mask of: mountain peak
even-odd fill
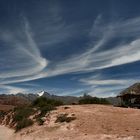
[[[42,96],[44,95],[45,91],[40,91],[42,92],[37,93],[37,95]]]

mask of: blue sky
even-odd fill
[[[41,90],[45,90],[53,94],[62,95],[70,95],[79,96],[86,92],[91,95],[100,97],[115,96],[123,89],[132,84],[140,81],[140,7],[140,1],[138,0],[91,0],[13,0],[1,0],[0,9],[0,93],[14,94],[19,92],[28,93],[35,93]]]

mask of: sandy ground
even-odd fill
[[[0,140],[10,140],[13,135],[14,132],[15,131],[4,126],[0,126]]]
[[[46,117],[46,121],[44,125],[42,126],[35,125],[31,127],[25,129],[20,132],[13,134],[10,140],[140,140],[140,110],[137,109],[123,108],[109,106],[97,105],[75,105],[71,106],[68,106],[71,108],[65,109],[64,110],[64,106],[60,107],[56,110],[50,113],[50,115]],[[74,114],[76,118],[77,119],[69,123],[54,123],[58,114],[65,114],[63,113],[67,113],[70,115]],[[2,135],[1,132],[1,126],[0,129],[0,136]],[[11,130],[7,132],[11,134]],[[0,139],[1,140],[9,140],[7,139]]]

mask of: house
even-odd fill
[[[140,108],[140,83],[135,83],[135,84],[126,89],[120,93],[117,97],[118,98],[122,99],[121,100],[121,106],[128,107]]]

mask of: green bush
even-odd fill
[[[102,98],[92,97],[88,95],[84,95],[79,101],[79,104],[110,104],[106,99]]]
[[[33,107],[38,107],[39,111],[40,109],[40,114],[36,117],[39,118],[37,117],[41,117],[45,116],[46,113],[50,111],[55,109],[56,106],[59,106],[63,104],[61,101],[56,100],[52,99],[48,99],[45,97],[40,97],[36,99],[32,104]]]
[[[15,108],[14,112],[13,121],[16,122],[22,121],[24,118],[27,118],[34,113],[34,112],[33,108],[29,107],[22,107],[18,108]]]
[[[56,123],[61,122],[59,123],[66,122],[68,123],[76,119],[76,117],[68,117],[68,114],[62,114],[58,116],[55,122]]]
[[[40,108],[41,113],[38,115],[41,117],[45,116],[46,113],[50,111],[55,109],[55,107],[51,105],[47,105]]]
[[[27,127],[33,124],[33,122],[30,118],[29,120],[29,116],[35,113],[34,109],[32,107],[26,106],[22,106],[24,107],[18,107],[14,109],[13,122],[16,123],[16,128],[15,126],[16,132],[22,129],[23,128]]]
[[[28,117],[34,114],[38,111],[40,111],[40,114],[36,116],[35,117],[36,120],[41,126],[44,122],[40,119],[45,116],[47,112],[48,112],[55,109],[55,107],[64,104],[60,101],[55,100],[51,99],[48,99],[44,97],[39,97],[41,98],[38,98],[34,101],[33,102],[31,106],[26,106],[18,107],[14,109],[13,122],[14,123],[16,124],[16,132],[22,129],[23,128],[24,128],[33,124],[33,121]],[[35,107],[36,109],[36,110],[34,109]]]
[[[32,105],[36,107],[41,107],[49,105],[56,106],[64,105],[63,104],[63,102],[56,100],[52,99],[48,99],[45,97],[40,97],[38,98],[34,101],[33,101]]]
[[[39,118],[37,118],[38,125],[43,125],[44,122],[41,118],[40,116]]]
[[[0,117],[4,117],[6,114],[6,112],[2,111],[0,111]]]
[[[30,119],[25,118],[23,119],[17,123],[16,128],[16,132],[22,129],[23,128],[30,126],[33,124],[33,121]]]
[[[45,116],[46,114],[47,113],[52,110],[56,109],[56,106],[59,106],[64,104],[60,101],[52,99],[48,99],[45,97],[40,97],[36,99],[32,104],[33,107],[37,107],[40,112],[40,114],[39,114],[35,117],[39,125],[43,125],[44,122],[43,121],[41,118]]]

